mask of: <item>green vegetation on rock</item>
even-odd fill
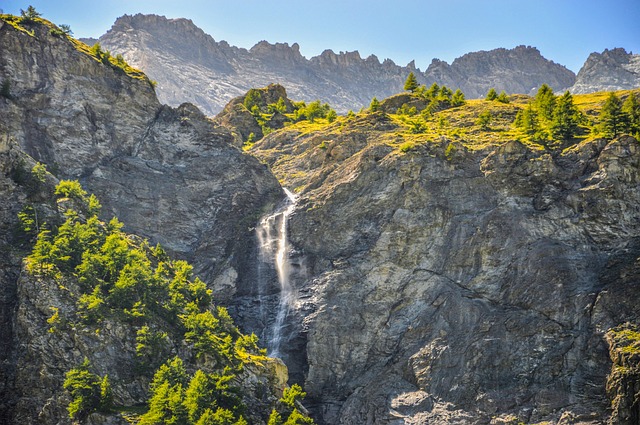
[[[626,323],[609,330],[605,336],[608,343],[610,357],[613,363],[612,368],[607,380],[606,388],[611,404],[612,417],[609,423],[622,424],[636,424],[640,419],[640,399],[637,394],[640,387],[640,326],[630,323]]]
[[[174,423],[178,424],[221,424],[240,425],[249,423],[240,383],[245,369],[260,370],[271,360],[266,355],[266,350],[259,348],[256,335],[241,335],[225,308],[212,305],[211,292],[201,280],[193,276],[192,266],[181,260],[172,260],[160,246],[152,247],[144,240],[122,232],[123,225],[115,217],[106,223],[99,219],[99,202],[75,181],[62,181],[56,186],[57,206],[64,219],[60,225],[39,232],[32,251],[25,261],[27,271],[45,285],[53,281],[76,306],[70,310],[67,304],[51,306],[52,315],[47,321],[51,332],[71,332],[79,328],[94,329],[98,335],[104,326],[112,327],[115,323],[132,330],[130,339],[135,350],[128,367],[135,375],[154,377],[149,390],[148,411],[140,416],[140,424]],[[112,403],[111,386],[118,383],[95,374],[88,359],[68,371],[64,386],[72,398],[68,408],[70,418],[80,420],[95,411],[108,412]],[[268,417],[269,411],[250,413],[255,417]],[[41,174],[39,166],[34,173]]]
[[[84,362],[80,365],[70,370],[66,373],[64,384],[64,389],[68,391],[72,399],[68,407],[69,417],[72,419],[82,420],[87,417],[90,413],[98,411],[103,412],[108,412],[111,407],[113,396],[108,376],[101,377],[95,374],[90,371],[91,367],[89,360],[85,358]]]

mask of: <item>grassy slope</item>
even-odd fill
[[[573,95],[574,103],[586,118],[581,125],[580,135],[568,144],[555,143],[550,148],[532,140],[514,125],[516,114],[527,106],[532,97],[524,95],[512,95],[509,103],[505,104],[495,101],[469,100],[462,106],[447,109],[426,117],[419,114],[412,116],[388,113],[383,120],[385,124],[379,127],[383,114],[377,113],[377,119],[370,112],[360,112],[353,117],[341,116],[332,124],[323,119],[318,119],[313,123],[302,121],[288,125],[283,129],[274,132],[247,150],[271,166],[274,173],[283,185],[299,192],[309,186],[320,168],[329,166],[362,150],[366,146],[385,144],[399,155],[405,154],[424,144],[457,142],[470,150],[481,150],[517,139],[534,150],[559,149],[590,139],[597,138],[597,118],[600,110],[610,92]],[[484,111],[489,111],[492,117],[489,129],[483,129],[477,124],[478,116]],[[625,99],[631,90],[615,92],[621,99]],[[414,133],[415,123],[422,124],[423,132]],[[364,138],[365,144],[355,142]],[[640,90],[634,90],[635,94],[640,96]]]

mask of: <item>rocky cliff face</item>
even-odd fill
[[[174,109],[160,104],[147,77],[132,78],[121,69],[92,57],[87,48],[63,36],[53,36],[45,23],[32,23],[22,30],[0,19],[0,81],[9,82],[9,92],[0,97],[0,132],[2,163],[0,215],[2,231],[0,316],[3,342],[1,350],[0,417],[3,423],[64,423],[68,415],[64,409],[65,396],[60,387],[65,371],[82,360],[83,354],[97,360],[101,374],[108,369],[120,377],[127,373],[123,368],[123,356],[135,356],[135,334],[112,323],[100,335],[81,329],[60,336],[48,332],[52,304],[73,312],[63,288],[25,277],[19,282],[21,257],[26,251],[14,234],[19,229],[17,214],[24,205],[27,194],[14,184],[16,163],[29,172],[23,151],[43,164],[59,178],[80,179],[86,189],[100,195],[105,220],[115,215],[127,224],[125,229],[160,243],[171,253],[194,262],[196,273],[214,289],[218,302],[233,296],[236,280],[255,251],[252,227],[263,211],[269,211],[282,194],[279,184],[265,166],[232,145],[233,134],[205,117],[194,105],[186,104]],[[145,383],[123,380],[127,385],[113,389],[120,400],[139,403]]]
[[[640,149],[637,140],[627,137],[612,141],[593,140],[553,154],[531,150],[519,142],[469,151],[462,144],[443,139],[403,153],[389,146],[397,125],[383,115],[373,113],[306,136],[293,130],[270,135],[255,145],[256,155],[269,162],[287,186],[300,189],[298,205],[290,220],[292,277],[300,294],[288,322],[289,344],[283,355],[316,404],[317,414],[326,424],[487,423],[536,422],[602,424],[608,415],[605,384],[610,365],[604,334],[607,329],[640,316],[638,300],[638,196]]]
[[[142,69],[153,79],[157,81],[160,100],[173,106],[188,101],[202,107],[205,112],[212,115],[219,112],[231,99],[254,87],[262,87],[272,83],[280,83],[287,87],[292,99],[310,101],[319,99],[330,104],[339,111],[356,110],[369,104],[372,97],[384,98],[401,91],[407,75],[414,71],[419,82],[429,85],[435,82],[454,88],[462,88],[468,98],[483,97],[491,86],[512,93],[528,93],[545,82],[557,91],[573,86],[575,76],[571,71],[542,57],[537,49],[521,46],[511,50],[503,49],[468,54],[455,60],[451,65],[435,60],[424,74],[415,68],[413,61],[403,68],[387,59],[382,62],[374,55],[363,59],[357,51],[335,53],[329,50],[308,60],[301,55],[297,44],[259,42],[249,50],[229,46],[225,41],[217,42],[186,19],[167,19],[158,15],[139,15],[120,17],[111,29],[99,39],[101,45],[115,53],[121,53],[129,62]]]
[[[640,148],[635,138],[589,140],[561,151],[535,150],[519,142],[470,146],[443,138],[400,150],[399,122],[380,112],[338,121],[319,131],[288,129],[272,133],[255,145],[253,152],[299,197],[290,218],[288,264],[295,297],[283,326],[284,343],[279,347],[295,381],[304,383],[319,421],[329,424],[500,423],[553,421],[558,424],[601,424],[607,418],[606,375],[611,371],[605,331],[640,317],[638,291]],[[141,382],[127,381],[120,357],[133,352],[132,334],[113,322],[100,335],[80,329],[62,337],[49,332],[52,302],[71,313],[64,289],[21,275],[21,242],[12,231],[19,224],[16,215],[29,195],[15,183],[14,171],[24,150],[62,178],[79,178],[87,189],[100,195],[107,218],[116,213],[132,231],[160,242],[172,252],[195,263],[196,271],[230,307],[244,329],[261,334],[274,323],[279,288],[255,284],[276,271],[260,269],[253,229],[260,216],[271,212],[285,195],[267,167],[233,146],[234,136],[187,103],[175,108],[160,105],[147,79],[132,79],[120,70],[100,62],[66,38],[53,37],[45,26],[33,25],[31,34],[0,21],[0,80],[10,82],[10,96],[0,96],[0,284],[0,336],[11,343],[0,346],[0,421],[46,423],[65,416],[63,395],[54,392],[66,370],[88,353],[102,359],[100,374],[110,369],[122,384],[114,390],[118,398],[134,404],[141,399]],[[635,364],[629,372],[609,379],[609,394],[620,395],[619,418],[637,418]],[[324,66],[352,66],[363,61],[355,54],[335,55],[323,53]],[[610,340],[611,357],[621,366],[636,359]],[[280,60],[304,63],[292,48],[276,46]],[[261,44],[253,52],[269,60],[269,44]],[[207,52],[190,52],[186,55],[208,64]],[[452,66],[437,61],[434,66],[444,77]],[[235,51],[221,44],[211,45],[212,50]],[[281,92],[275,85],[261,95]]]
[[[571,89],[571,93],[587,93],[599,91],[611,91],[629,89],[640,87],[640,55],[636,54],[628,53],[622,48],[616,48],[611,50],[606,49],[601,53],[592,53],[578,73],[575,83]]]
[[[25,151],[61,178],[79,178],[86,189],[99,195],[103,200],[106,216],[115,215],[127,224],[127,230],[160,243],[179,256],[194,262],[197,273],[212,281],[219,275],[236,275],[238,266],[228,263],[235,249],[253,244],[249,227],[266,204],[274,203],[280,196],[280,187],[266,167],[234,147],[232,133],[208,120],[194,105],[185,104],[175,109],[160,105],[149,82],[142,79],[134,79],[80,51],[69,40],[50,36],[46,27],[35,27],[35,36],[18,31],[9,24],[0,27],[0,75],[11,83],[11,99],[3,99],[0,108],[3,117],[0,132],[16,139]],[[242,255],[232,261],[243,262]]]

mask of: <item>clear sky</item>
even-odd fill
[[[57,24],[69,24],[77,37],[98,37],[109,29],[117,17],[124,14],[153,13],[172,18],[187,17],[218,41],[225,40],[233,45],[249,48],[259,41],[299,43],[302,54],[308,58],[318,55],[326,48],[336,52],[358,50],[363,57],[374,54],[381,60],[389,58],[401,66],[415,58],[417,66],[424,71],[434,57],[449,62],[467,52],[522,45],[536,46],[546,58],[577,72],[591,52],[600,52],[607,48],[622,47],[634,53],[640,53],[640,0],[403,0],[391,1],[369,0],[224,0],[0,0],[0,8],[6,13],[19,14],[20,10],[32,5],[46,18]]]

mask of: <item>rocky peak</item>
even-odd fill
[[[184,63],[196,63],[216,69],[222,72],[229,72],[231,69],[226,58],[228,47],[218,43],[190,20],[185,18],[169,19],[163,16],[153,15],[138,14],[134,15],[125,15],[117,19],[111,29],[98,40],[104,45],[115,53],[120,53],[128,57],[128,42],[133,41],[150,47],[154,49],[163,50],[165,55],[169,53],[176,56]]]
[[[281,66],[285,64],[294,64],[302,62],[306,59],[301,55],[298,43],[294,43],[290,47],[288,43],[278,43],[272,44],[263,40],[252,47],[249,52],[259,58],[269,61],[277,62],[281,64]]]
[[[500,48],[489,51],[481,51],[469,53],[455,59],[448,68],[439,60],[434,60],[425,73],[429,81],[438,82],[438,78],[445,80],[449,77],[453,82],[453,86],[461,88],[467,97],[483,97],[490,88],[495,88],[499,91],[504,90],[508,93],[530,93],[544,83],[549,84],[555,91],[560,91],[573,85],[575,78],[574,73],[565,67],[544,58],[536,48],[522,45],[511,49]]]
[[[157,34],[173,32],[178,32],[184,35],[190,34],[191,36],[204,37],[210,37],[194,24],[192,20],[184,18],[169,19],[164,16],[149,14],[138,14],[132,15],[124,15],[116,19],[110,31],[142,30]]]
[[[636,88],[640,86],[640,55],[629,52],[622,48],[615,48],[611,50],[606,49],[601,53],[591,53],[587,60],[578,73],[575,85],[570,89],[574,93],[586,93],[598,91],[611,91]]]

